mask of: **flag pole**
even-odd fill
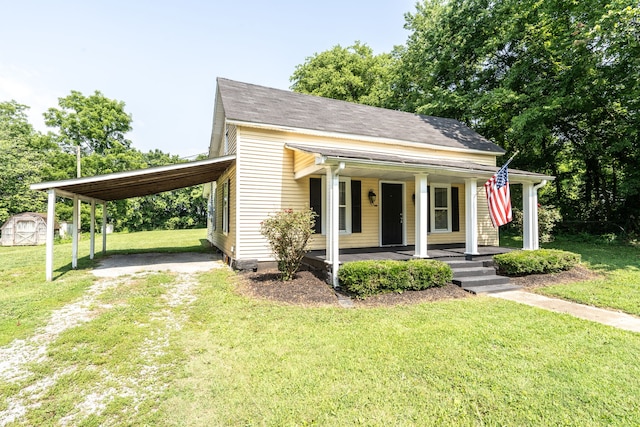
[[[508,166],[515,157],[519,154],[519,150],[516,150],[515,152],[503,166],[503,168]]]

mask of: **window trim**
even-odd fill
[[[215,232],[217,229],[217,215],[218,209],[217,204],[218,200],[217,193],[217,182],[212,182],[211,184],[210,199],[209,203],[210,203],[209,207],[210,213],[209,212],[212,229]]]
[[[446,184],[434,183],[430,185],[430,191],[431,197],[429,210],[430,218],[431,233],[448,233],[452,232],[452,211],[451,188],[451,184]],[[436,213],[436,188],[441,189],[441,188],[446,189],[447,197],[447,205],[446,209],[447,213],[447,229],[440,228],[436,228],[436,218],[435,211]],[[442,208],[438,208],[437,210],[446,210]]]
[[[347,235],[352,234],[352,210],[351,187],[351,177],[345,176],[339,176],[339,183],[345,182],[345,197],[346,204],[344,205],[345,211],[345,223],[346,227],[345,230],[339,230],[340,235]],[[321,235],[326,235],[327,220],[328,214],[326,199],[326,178],[323,174],[321,178],[321,194],[322,204],[321,227]]]
[[[228,235],[230,230],[230,179],[226,179],[223,184],[222,195],[222,230],[225,235]]]

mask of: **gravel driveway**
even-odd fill
[[[149,372],[141,372],[141,377],[122,379],[117,387],[103,385],[104,391],[87,395],[83,402],[79,402],[70,414],[60,420],[60,425],[74,425],[88,415],[100,413],[117,396],[125,396],[141,388],[134,385],[153,374],[155,360],[168,344],[168,335],[171,330],[179,330],[185,320],[184,316],[174,314],[170,308],[189,306],[195,300],[194,289],[197,284],[196,273],[226,266],[213,254],[191,253],[147,253],[145,254],[113,255],[103,259],[92,272],[98,278],[79,299],[53,311],[46,325],[37,329],[30,338],[15,340],[7,346],[0,348],[0,381],[11,384],[20,383],[31,376],[30,366],[34,363],[47,365],[47,348],[61,333],[91,320],[113,307],[100,304],[100,295],[126,281],[132,276],[138,277],[155,271],[169,271],[176,274],[176,280],[169,285],[166,293],[161,297],[165,308],[157,313],[156,319],[162,320],[166,328],[153,339],[149,340],[141,351],[150,353]],[[72,373],[75,368],[71,366],[64,369],[58,369],[32,383],[7,400],[5,408],[0,411],[0,427],[10,423],[24,421],[23,417],[29,410],[41,406],[43,397],[63,376]],[[139,402],[159,391],[147,389],[132,397]],[[113,376],[106,375],[107,384],[119,383]]]

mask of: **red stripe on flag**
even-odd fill
[[[508,178],[507,165],[505,165],[485,183],[485,188],[490,216],[494,227],[498,227],[512,221],[512,212]]]

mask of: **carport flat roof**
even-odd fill
[[[44,191],[53,190],[61,194],[76,195],[81,198],[109,201],[119,200],[148,195],[215,181],[235,160],[235,155],[198,161],[169,165],[74,179],[46,182],[31,185],[31,189]]]

